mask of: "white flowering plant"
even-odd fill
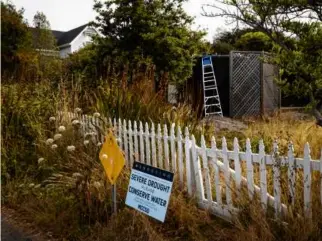
[[[41,183],[41,188],[52,190],[67,190],[88,205],[95,200],[98,206],[103,204],[110,199],[110,185],[107,184],[105,172],[98,157],[105,135],[110,127],[110,124],[101,117],[97,112],[91,117],[80,115],[79,109],[77,112],[67,116],[56,118],[55,128],[51,130],[49,136],[37,146],[39,156],[38,161],[38,170],[41,174],[42,178]],[[35,183],[35,186],[39,184]]]

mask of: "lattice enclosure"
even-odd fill
[[[243,116],[258,115],[261,111],[261,53],[231,51],[230,56],[230,116]]]

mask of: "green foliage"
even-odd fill
[[[38,137],[43,134],[43,124],[49,117],[50,113],[53,113],[56,108],[56,103],[54,94],[50,86],[42,84],[34,84],[30,85],[26,84],[12,84],[8,85],[2,85],[1,92],[1,97],[2,101],[1,108],[1,128],[2,132],[1,139],[2,146],[1,147],[1,179],[4,181],[21,176],[32,173],[33,165],[37,162],[37,158],[35,155],[35,144]]]
[[[272,49],[273,43],[267,35],[261,32],[257,32],[256,30],[245,28],[243,29],[238,29],[230,31],[226,31],[219,33],[217,37],[214,38],[213,47],[215,52],[221,54],[229,54],[229,52],[233,50],[250,51],[265,51],[270,52]]]
[[[138,63],[154,63],[158,72],[168,72],[170,76],[170,80],[177,83],[181,83],[191,75],[193,63],[193,55],[200,53],[205,47],[205,43],[201,40],[205,33],[198,31],[193,31],[190,29],[193,19],[186,14],[182,8],[182,4],[186,0],[167,0],[145,1],[141,0],[137,1],[131,0],[109,0],[102,3],[97,1],[94,8],[98,14],[95,24],[105,37],[98,40],[106,57],[109,56],[110,58],[121,57],[123,64],[128,64],[130,69],[138,68]]]
[[[9,3],[5,3],[1,1],[1,59],[3,74],[2,76],[11,77],[10,75],[14,75],[15,77],[20,79],[27,76],[23,76],[30,71],[30,68],[35,61],[35,53],[32,48],[32,40],[31,35],[26,24],[23,19],[23,9],[17,10],[13,4]]]
[[[33,42],[34,48],[38,49],[39,50],[57,50],[56,40],[52,33],[49,21],[48,21],[46,16],[41,12],[37,12],[34,17],[33,22],[34,26],[33,33]]]
[[[269,37],[265,34],[261,32],[251,32],[243,34],[237,41],[236,44],[237,49],[240,50],[246,51],[250,50],[255,51],[270,51],[272,50],[273,44]]]

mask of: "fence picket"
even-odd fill
[[[168,135],[167,125],[165,123],[164,128],[164,137],[163,135],[164,143],[164,152],[165,158],[164,156],[165,160],[165,169],[168,170],[169,170],[169,153],[168,138],[169,138]]]
[[[151,165],[150,144],[150,140],[149,127],[147,121],[145,124],[145,136],[146,152],[146,163],[149,165]]]
[[[211,187],[210,176],[209,172],[208,161],[206,149],[206,145],[205,140],[203,134],[201,137],[201,148],[202,156],[203,166],[205,177],[205,184],[206,188],[207,200],[209,201],[209,205],[211,205],[212,201],[213,201]]]
[[[213,153],[212,162],[214,170],[215,192],[216,190],[216,200],[218,205],[222,205],[222,197],[221,192],[220,179],[219,168],[217,162],[217,151],[216,142],[214,137],[212,137],[211,142],[211,149]]]
[[[82,125],[83,129],[83,133],[86,133],[86,129],[85,120],[85,115],[82,115],[81,118],[81,120],[83,124]]]
[[[234,167],[236,175],[236,185],[238,197],[240,195],[241,185],[241,166],[239,156],[239,145],[238,140],[235,136],[234,140],[234,144],[233,142],[234,148]]]
[[[179,179],[181,187],[183,187],[183,174],[184,176],[183,169],[183,163],[182,146],[182,135],[180,126],[178,126],[177,129],[177,138],[178,154],[178,163],[179,175]]]
[[[128,149],[128,143],[127,132],[126,121],[124,118],[123,123],[123,139],[124,137],[123,141],[124,145],[125,157],[127,166],[131,165],[129,164]]]
[[[291,200],[291,204],[294,205],[295,201],[295,183],[296,171],[294,157],[294,153],[293,142],[289,143],[288,152],[288,184],[289,192]]]
[[[119,146],[123,151],[124,149],[123,150],[122,140],[122,133],[123,135],[122,130],[122,123],[120,118],[119,117],[118,126],[118,136]]]
[[[157,131],[157,142],[158,154],[158,158],[159,168],[163,169],[163,160],[162,143],[162,139],[161,126],[162,125],[158,124]]]
[[[134,121],[134,132],[133,130],[134,138],[134,153],[135,161],[138,162],[139,160],[139,151],[138,138],[138,134],[137,123],[138,122]]]
[[[222,139],[222,149],[224,168],[224,173],[226,189],[226,201],[228,205],[229,209],[233,208],[232,207],[231,189],[230,182],[230,169],[229,165],[228,152],[226,139],[224,136]]]
[[[133,148],[133,135],[132,124],[130,120],[128,122],[128,130],[129,146],[129,163],[130,161],[129,166],[132,167],[133,165],[133,155],[134,157]]]
[[[201,168],[199,156],[198,156],[196,147],[196,143],[194,135],[192,135],[192,145],[191,149],[192,153],[192,160],[194,168],[194,176],[196,180],[197,198],[200,200],[198,201],[202,201],[205,199],[203,183]]]
[[[117,127],[116,120],[114,117],[113,122],[113,130],[116,137],[117,139],[118,137],[118,132]]]
[[[186,173],[187,187],[189,196],[193,195],[192,194],[192,183],[191,178],[192,180],[191,171],[191,161],[190,156],[191,142],[189,138],[189,131],[187,127],[185,129],[185,155]]]
[[[252,155],[250,139],[248,138],[247,137],[246,144],[246,157],[247,175],[247,182],[248,192],[250,199],[252,199],[254,194],[254,187],[253,170]]]
[[[310,169],[311,163],[310,148],[308,143],[306,143],[304,149],[303,167],[304,175],[304,208],[305,216],[307,217],[311,217],[311,167]]]
[[[280,214],[281,210],[281,196],[280,177],[280,162],[279,157],[278,146],[277,141],[274,141],[273,148],[273,176],[274,182],[273,180],[274,190],[274,204],[275,212],[277,216]]]
[[[140,162],[145,163],[145,159],[144,158],[145,156],[144,151],[144,147],[143,132],[143,125],[141,121],[140,120],[139,126],[140,130],[139,131],[140,147]]]
[[[320,169],[320,181],[321,179],[320,184],[320,189],[321,203],[322,206],[322,150],[321,148],[320,159],[320,164],[319,162]]]
[[[265,159],[265,148],[263,140],[260,140],[259,143],[259,152],[260,170],[260,184],[261,202],[262,206],[265,211],[267,207],[267,175]]]
[[[155,132],[155,127],[153,122],[152,121],[151,130],[151,138],[152,154],[152,165],[155,167],[157,167],[157,163],[156,150],[156,142],[155,137],[156,139]]]
[[[171,126],[170,133],[170,144],[171,156],[172,172],[176,173],[176,157],[175,140],[175,126],[174,122]]]

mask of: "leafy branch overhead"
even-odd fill
[[[315,0],[267,0],[263,1],[255,0],[213,0],[213,4],[207,4],[203,6],[203,15],[211,17],[227,17],[228,23],[232,24],[237,22],[252,29],[263,33],[268,36],[273,43],[273,50],[274,56],[270,61],[280,67],[281,71],[281,77],[279,81],[280,86],[286,91],[310,98],[314,113],[317,119],[317,124],[322,126],[322,118],[321,114],[322,106],[322,10],[322,2]],[[292,76],[292,80],[285,81],[282,76]]]
[[[190,29],[193,22],[193,18],[187,15],[183,9],[182,4],[187,0],[156,0],[152,1],[134,0],[108,0],[103,2],[99,1],[95,2],[94,9],[98,14],[94,24],[102,33],[105,36],[97,41],[104,47],[105,56],[121,56],[125,63],[129,64],[130,68],[136,67],[138,62],[152,62],[156,67],[157,71],[162,72],[168,72],[170,76],[170,80],[177,83],[182,82],[192,74],[193,56],[204,50],[206,45],[201,38],[206,34],[201,31],[194,31]]]

